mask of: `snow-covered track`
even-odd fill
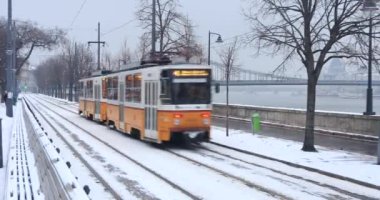
[[[77,108],[79,107],[77,102],[73,102],[67,101],[63,99],[53,97],[45,95],[39,94],[41,95],[36,95],[39,96],[43,96],[48,98],[49,100],[59,102],[60,104],[69,106],[75,109],[79,109]]]
[[[189,157],[188,157],[169,149],[164,150],[174,155],[191,162],[195,164],[209,169],[224,176],[240,182],[247,186],[266,193],[272,196],[277,199],[293,199],[291,198],[286,196],[274,190],[266,188],[260,185],[253,182],[248,181],[241,177],[237,176],[234,175],[225,171],[218,169],[217,168],[203,163]]]
[[[364,187],[373,189],[378,190],[379,190],[380,193],[380,186],[358,180],[348,177],[343,176],[325,171],[318,169],[302,165],[296,163],[290,162],[272,157],[267,156],[252,152],[229,146],[215,142],[211,141],[210,140],[209,144],[213,145],[230,150],[244,154],[264,159],[284,164],[295,168],[302,169],[325,176],[335,179],[337,179],[359,185]],[[210,150],[206,148],[206,150]]]
[[[356,193],[338,187],[344,187],[344,183],[336,186],[327,184],[329,182],[318,182],[324,180],[323,177],[318,180],[313,180],[306,178],[302,178],[302,176],[292,175],[292,170],[288,173],[284,173],[279,170],[276,170],[276,165],[269,167],[235,158],[215,151],[211,153],[203,149],[183,150],[178,150],[164,149],[171,153],[196,165],[202,166],[221,174],[222,175],[241,182],[254,189],[262,191],[272,195],[277,199],[287,199],[312,198],[318,198],[327,199],[331,198],[350,199],[361,199],[376,200],[378,191],[371,190],[367,196],[368,189],[362,193],[360,193],[360,189],[356,189]],[[313,177],[313,175],[307,177]],[[337,183],[335,180],[333,183]]]
[[[50,126],[55,132],[60,139],[65,142],[65,143],[74,154],[81,162],[81,163],[87,167],[87,168],[92,174],[95,178],[99,180],[104,187],[105,189],[105,191],[109,191],[115,199],[122,199],[120,195],[104,180],[100,174],[98,174],[96,170],[87,162],[85,158],[82,157],[80,153],[76,151],[76,150],[65,138],[65,137],[60,134],[60,130],[59,132],[52,123],[37,109],[36,108],[33,104],[28,103],[28,101],[29,100],[25,99],[26,104],[33,108],[33,110],[39,114],[46,122],[46,123],[50,125]]]
[[[200,194],[205,191],[196,190],[192,187],[185,186],[176,178],[172,178],[176,175],[164,173],[157,165],[162,165],[156,162],[148,162],[140,156],[147,156],[148,160],[162,158],[164,162],[172,163],[174,165],[181,163],[178,171],[185,173],[194,173],[194,171],[201,171],[199,178],[201,182],[208,182],[202,177],[206,176],[202,173],[212,174],[212,177],[217,177],[225,186],[232,184],[239,187],[238,191],[254,191],[265,194],[267,198],[272,199],[368,199],[372,200],[377,198],[379,190],[355,184],[350,182],[319,174],[296,166],[288,165],[274,160],[257,157],[229,149],[209,143],[203,143],[199,146],[192,149],[172,147],[169,145],[164,145],[162,149],[156,148],[151,150],[139,148],[145,148],[147,144],[131,138],[112,130],[105,128],[96,123],[93,123],[80,117],[75,113],[65,108],[66,106],[44,101],[41,101],[53,111],[62,114],[62,118],[67,117],[72,123],[76,123],[88,131],[91,132],[101,129],[105,134],[97,134],[102,140],[137,160],[150,167],[159,174],[184,187],[188,191],[196,195],[196,197],[203,198],[208,195]],[[139,154],[139,156],[133,155],[137,151],[147,151],[148,154]],[[115,137],[120,139],[119,143],[112,140],[108,140],[107,137]],[[120,144],[124,145],[128,149],[135,149],[126,152]],[[226,195],[226,190],[222,189],[220,193]],[[250,158],[240,158],[244,156]],[[173,171],[177,176],[177,172]],[[285,167],[287,170],[283,171]]]
[[[275,173],[279,175],[291,178],[321,187],[327,190],[332,190],[350,197],[360,199],[377,199],[373,196],[364,194],[354,193],[360,191],[359,189],[353,191],[344,185],[349,185],[355,188],[363,188],[368,189],[374,194],[380,191],[380,187],[375,185],[370,184],[334,174],[297,164],[250,152],[223,145],[215,142],[210,142],[196,147],[199,149],[198,153],[205,157],[213,157],[217,156],[223,160],[223,162],[230,160],[235,166],[239,166],[239,163],[247,164],[247,166],[251,166],[255,168],[261,168]],[[342,183],[338,185],[333,183]],[[240,156],[236,155],[243,154]]]
[[[68,120],[57,112],[45,106],[45,108],[51,112],[52,112],[59,116],[67,122],[89,135],[99,142],[116,152],[121,156],[137,165],[149,173],[166,183],[170,186],[181,192],[185,195],[189,197],[191,199],[200,199],[199,197],[193,194],[180,186],[161,175],[149,167],[143,164],[122,152],[118,149],[94,135],[94,134],[86,130],[74,123],[69,120]],[[40,100],[33,97],[33,99],[41,105],[43,105],[40,101]],[[62,107],[53,103],[49,102],[50,103],[55,106],[60,107]],[[73,112],[69,110],[67,110],[69,109],[61,108],[66,110],[69,112]],[[57,123],[59,122],[54,122]]]
[[[63,104],[62,101],[60,101],[54,98],[48,98],[50,99],[44,98],[40,98],[40,96],[37,97],[39,97],[38,99],[54,105],[70,112],[76,114],[78,113],[78,107],[76,107],[72,109],[67,108],[61,105],[66,105],[65,102]]]

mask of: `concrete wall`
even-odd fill
[[[366,116],[358,114],[323,112],[316,112],[315,125],[317,129],[324,129],[324,130],[341,132],[363,134],[373,136],[378,136],[380,129],[378,128],[380,123],[380,116]],[[271,108],[267,107],[263,107],[240,105],[229,105],[230,116],[250,120],[253,113],[259,113],[262,121],[287,125],[305,127],[306,115],[305,110],[297,109]],[[225,104],[213,104],[213,115],[225,115],[226,111],[226,107]]]

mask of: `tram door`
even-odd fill
[[[125,130],[125,124],[124,107],[124,101],[125,95],[124,84],[122,83],[120,83],[119,88],[119,121],[120,129]]]
[[[158,82],[156,81],[148,81],[146,82],[145,83],[145,137],[149,139],[156,140],[158,140],[157,125],[157,114],[158,94]]]
[[[100,85],[95,85],[95,118],[96,120],[100,120],[100,105],[101,107],[100,103],[101,105],[100,100]]]

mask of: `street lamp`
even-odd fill
[[[378,10],[375,0],[363,0],[363,6],[362,11],[367,12],[369,12],[369,41],[368,60],[368,83],[367,92],[366,111],[362,114],[367,115],[375,115],[375,112],[373,112],[373,100],[372,81],[372,32],[372,11]]]
[[[223,41],[220,34],[209,31],[208,36],[208,65],[210,65],[210,45],[211,35],[217,35],[218,37],[216,41],[214,42],[218,43],[222,43]]]
[[[13,63],[12,64],[14,51],[13,52],[12,33],[12,0],[8,0],[8,18],[6,40],[6,67],[7,65],[6,72],[6,89],[8,93],[8,96],[6,100],[6,115],[9,117],[13,117],[13,106],[12,108],[13,102],[12,104],[13,96],[13,87],[14,87],[12,79],[12,75]]]

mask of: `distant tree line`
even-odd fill
[[[79,79],[86,76],[89,76],[94,69],[94,61],[92,53],[87,47],[87,44],[77,44],[69,41],[65,41],[61,48],[62,52],[56,55],[49,58],[43,62],[39,64],[34,72],[34,76],[36,77],[36,83],[39,89],[39,92],[47,94],[53,96],[67,99],[71,100],[76,100],[77,96],[74,96],[75,92],[77,89],[76,87]]]

